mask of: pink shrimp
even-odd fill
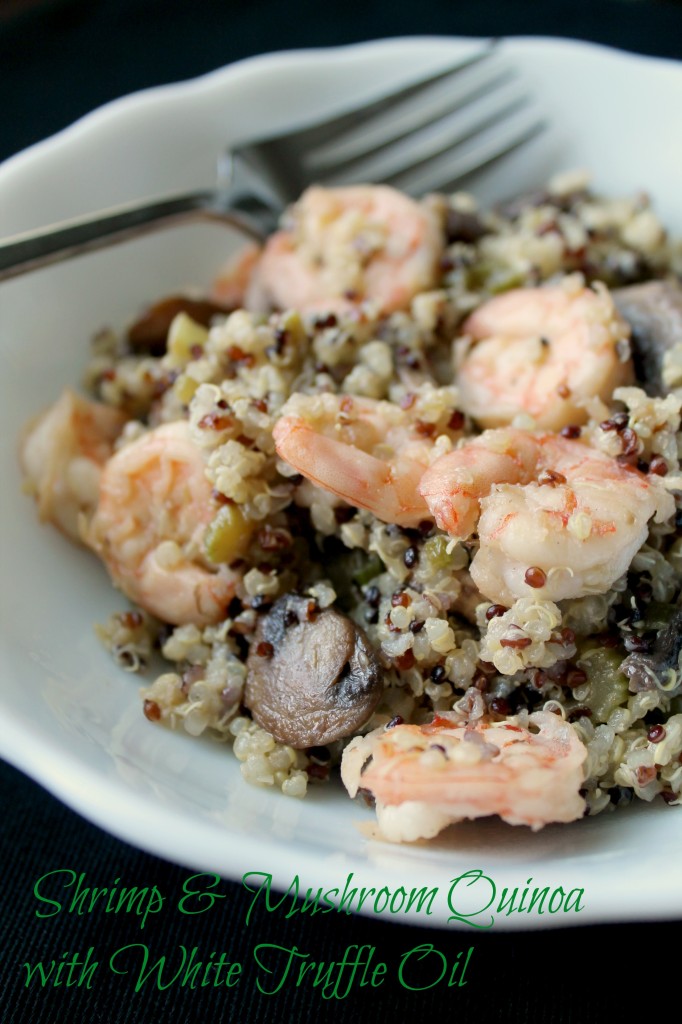
[[[290,224],[269,239],[254,273],[247,299],[248,307],[295,308],[302,311],[329,310],[347,310],[363,300],[373,300],[383,313],[406,308],[417,293],[436,286],[439,259],[443,249],[443,233],[437,215],[428,205],[416,202],[388,186],[354,186],[334,189],[310,187],[290,210]]]
[[[107,462],[102,473],[98,506],[87,530],[86,540],[105,562],[113,581],[129,598],[154,615],[169,623],[205,625],[221,620],[234,593],[238,576],[225,565],[216,568],[209,565],[204,552],[206,530],[218,512],[205,471],[204,455],[191,439],[188,421],[178,421],[157,427],[124,447]]]
[[[412,527],[429,516],[428,508],[418,489],[420,480],[429,461],[433,443],[418,437],[407,413],[395,404],[364,398],[327,394],[312,396],[294,394],[285,405],[273,431],[277,454],[315,484],[356,507],[367,509],[383,521]]]
[[[634,377],[629,354],[630,328],[617,312],[612,298],[603,285],[596,289],[576,287],[576,278],[569,278],[560,286],[517,289],[491,299],[475,311],[463,324],[464,339],[456,344],[455,351],[462,408],[483,427],[496,427],[508,424],[521,412],[532,416],[538,429],[558,430],[569,424],[583,424],[588,416],[583,402],[594,395],[607,400],[618,386],[629,383]]]
[[[480,513],[480,502],[499,482],[525,484],[532,479],[537,467],[538,447],[535,437],[522,431],[509,428],[486,432],[437,460],[421,479],[419,489],[439,527],[457,538],[466,539],[475,529]]]
[[[37,498],[40,519],[51,522],[75,541],[80,539],[79,522],[81,515],[91,513],[96,504],[102,467],[113,451],[114,443],[125,423],[125,416],[117,409],[84,399],[67,388],[54,405],[30,424],[21,444],[21,462],[26,478],[26,489]]]
[[[518,718],[495,723],[483,719],[466,726],[456,714],[439,714],[427,725],[399,725],[389,729],[383,727],[351,741],[344,751],[341,769],[342,779],[352,798],[361,788],[375,795],[378,822],[383,838],[398,842],[432,837],[448,825],[466,819],[497,815],[510,824],[524,824],[536,831],[551,822],[570,822],[583,816],[585,804],[579,792],[583,779],[583,764],[587,751],[572,726],[550,711],[531,714],[525,726]]]
[[[490,430],[436,461],[424,474],[419,487],[439,527],[464,540],[476,527],[477,514],[480,547],[470,567],[472,579],[483,595],[495,603],[510,605],[515,599],[533,595],[554,601],[607,591],[623,573],[646,538],[650,518],[662,523],[674,513],[674,500],[657,477],[647,476],[582,443],[551,434],[532,434],[510,429]]]
[[[255,269],[261,257],[262,250],[259,245],[249,244],[226,263],[217,277],[212,281],[211,296],[214,300],[227,308],[237,309],[245,304],[247,295]]]

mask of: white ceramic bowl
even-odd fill
[[[143,304],[182,285],[206,283],[236,242],[222,227],[196,226],[166,232],[0,285],[1,459],[0,752],[81,813],[122,838],[169,859],[237,879],[246,871],[266,871],[285,889],[298,874],[303,886],[337,888],[353,871],[356,885],[439,889],[430,914],[412,913],[411,920],[443,925],[450,915],[446,898],[450,880],[471,869],[481,869],[502,891],[503,886],[584,888],[583,912],[496,914],[495,927],[534,927],[682,915],[682,873],[677,865],[682,841],[682,810],[658,803],[534,834],[493,821],[465,824],[428,845],[397,847],[365,839],[356,823],[372,820],[371,812],[347,800],[340,787],[314,790],[303,803],[242,785],[238,765],[227,748],[153,727],[141,716],[137,680],[117,670],[95,639],[91,625],[124,604],[94,559],[36,521],[35,508],[21,493],[15,450],[22,423],[81,376],[90,336],[101,325],[119,326]],[[0,236],[126,200],[213,181],[216,156],[228,142],[344,105],[350,98],[397,82],[480,45],[475,40],[402,39],[328,51],[277,54],[250,60],[186,84],[157,89],[115,102],[0,166]],[[682,107],[682,67],[576,43],[546,39],[517,39],[502,44],[542,101],[553,128],[544,137],[480,177],[477,191],[486,202],[541,184],[553,171],[577,166],[591,169],[595,187],[615,195],[645,188],[672,229],[682,231],[679,174],[682,163],[682,133],[675,130]],[[483,881],[456,899],[460,909],[474,914],[493,890]]]

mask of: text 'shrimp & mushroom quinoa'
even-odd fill
[[[200,295],[173,295],[151,305],[123,334],[99,332],[85,377],[87,399],[70,390],[28,426],[20,447],[24,474],[42,517],[97,554],[131,606],[96,629],[122,669],[147,673],[142,705],[151,728],[163,725],[231,742],[246,781],[299,798],[338,770],[349,793],[375,804],[381,835],[397,842],[431,837],[452,822],[491,814],[536,829],[644,799],[678,804],[682,787],[682,548],[680,414],[682,401],[682,247],[668,237],[646,195],[611,199],[593,195],[583,174],[563,174],[541,191],[483,212],[467,193],[413,200],[383,185],[307,190],[260,252],[249,248]],[[155,649],[166,659],[165,671],[153,680],[149,662]]]

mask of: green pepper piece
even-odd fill
[[[439,534],[428,539],[425,543],[423,549],[423,556],[426,561],[434,571],[448,568],[451,562],[451,555],[446,551],[451,539],[442,534]]]

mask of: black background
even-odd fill
[[[47,871],[69,868],[86,873],[90,885],[110,885],[117,876],[126,884],[157,886],[164,895],[178,895],[190,871],[139,852],[92,827],[14,769],[0,762],[0,1013],[3,1024],[74,1022],[181,1024],[197,1021],[284,1022],[446,1020],[465,1021],[591,1022],[635,1018],[635,996],[645,996],[648,1014],[664,1012],[665,992],[677,978],[680,922],[588,927],[518,934],[434,931],[339,915],[283,918],[258,909],[246,928],[247,894],[239,885],[223,881],[219,891],[226,895],[212,911],[191,918],[169,905],[140,932],[137,922],[119,914],[36,918],[32,884]],[[424,0],[409,4],[263,0],[98,0],[0,0],[0,159],[52,133],[103,102],[139,88],[187,78],[252,54],[277,49],[339,44],[395,35],[560,35],[592,40],[643,53],[682,59],[682,5],[638,0],[459,2]],[[475,946],[465,987],[447,989],[443,984],[421,992],[408,992],[389,976],[381,987],[356,989],[345,1000],[323,1000],[318,989],[285,987],[276,997],[258,994],[249,961],[258,941],[294,945],[317,960],[336,960],[353,942],[374,944],[378,959],[396,963],[402,952],[429,941],[453,960],[459,949]],[[122,945],[143,941],[157,956],[197,945],[205,956],[216,950],[245,963],[245,973],[237,988],[156,991],[147,987],[136,995],[129,979],[102,972],[91,988],[25,989],[23,962],[94,950],[101,961]]]

